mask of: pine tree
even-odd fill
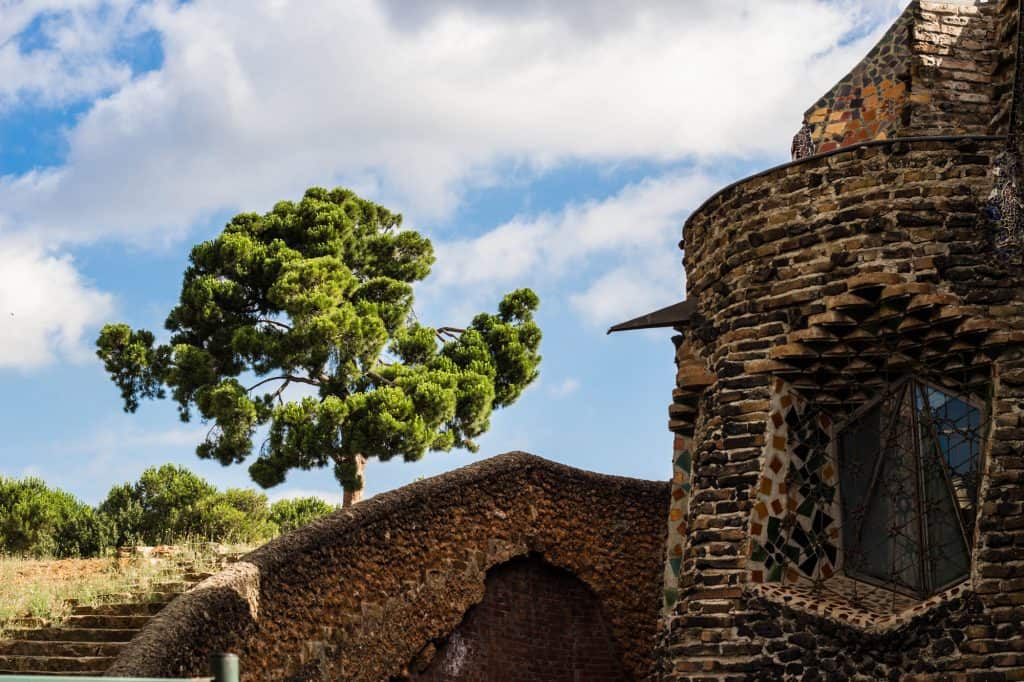
[[[121,392],[126,412],[135,412],[141,399],[172,397],[184,422],[196,411],[212,427],[196,454],[228,464],[242,462],[252,454],[257,428],[269,424],[269,432],[248,472],[264,488],[284,482],[288,470],[332,466],[347,505],[361,498],[366,458],[418,460],[429,450],[476,449],[475,439],[488,429],[492,408],[509,406],[538,375],[540,332],[532,317],[540,301],[529,288],[506,294],[495,314],[478,314],[466,328],[421,326],[413,312],[413,284],[427,276],[435,259],[430,241],[414,231],[400,229],[401,217],[344,189],[311,188],[298,203],[280,201],[268,214],[243,213],[234,217],[217,238],[193,247],[178,302],[164,324],[171,334],[168,344],[155,345],[155,334],[123,324],[106,325],[99,334],[97,354]],[[313,387],[317,395],[286,402],[284,389],[299,384]]]

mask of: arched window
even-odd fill
[[[847,575],[923,599],[965,579],[970,573],[970,556],[981,466],[983,411],[978,402],[910,377],[889,386],[882,396],[859,410],[847,423],[839,427],[837,440],[843,525],[844,566]]]

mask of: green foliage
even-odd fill
[[[198,540],[232,544],[257,544],[299,527],[335,509],[318,498],[283,500],[270,506],[264,493],[245,489],[218,490],[202,478],[180,466],[169,464],[147,469],[136,482],[112,486],[104,502],[94,509],[65,492],[48,488],[39,478],[10,479],[0,476],[0,554],[37,557],[95,557],[117,546],[171,544]]]
[[[334,511],[335,507],[317,497],[308,497],[306,498],[282,499],[272,504],[270,508],[270,519],[278,528],[281,533],[290,532]]]
[[[145,470],[137,482],[113,487],[98,510],[110,519],[115,532],[115,539],[118,546],[137,544],[152,545],[168,543],[187,537],[204,537],[204,523],[201,502],[217,494],[216,488],[197,475],[180,466],[168,464],[158,468],[154,467]]]
[[[238,489],[229,489],[206,498],[200,502],[198,510],[201,524],[200,536],[224,543],[249,544],[265,541],[278,533],[278,526],[271,521],[266,495],[252,490]]]
[[[401,217],[344,189],[311,188],[299,203],[280,202],[265,216],[247,212],[234,217],[217,238],[194,246],[185,272],[179,303],[171,311],[164,326],[172,333],[168,344],[156,346],[153,333],[118,324],[104,326],[97,342],[98,354],[122,395],[126,412],[136,410],[141,399],[172,396],[184,421],[196,412],[213,427],[196,454],[225,464],[240,463],[252,455],[255,430],[268,425],[270,434],[249,470],[253,480],[266,488],[283,482],[289,470],[333,466],[336,478],[347,491],[361,489],[360,457],[420,459],[427,451],[477,447],[474,440],[487,430],[492,409],[511,405],[538,375],[540,330],[532,318],[540,302],[532,291],[522,288],[503,297],[496,315],[482,313],[465,329],[421,326],[412,315],[413,284],[427,276],[434,261],[431,242],[414,231],[400,230]],[[293,383],[315,386],[318,396],[284,403],[280,392]],[[258,378],[245,387],[242,374]],[[136,514],[127,504],[117,513]]]
[[[105,520],[91,508],[64,491],[50,489],[39,478],[28,478],[17,480],[0,477],[0,552],[7,554],[66,557],[91,556],[98,554],[109,544],[110,532]]]
[[[228,489],[222,492],[194,473],[178,465],[168,464],[158,468],[152,467],[144,471],[137,482],[114,486],[99,508],[100,514],[108,520],[118,546],[137,544],[150,545],[179,543],[186,539],[214,541],[224,543],[250,544],[264,542],[283,532],[300,526],[319,515],[320,509],[331,507],[317,498],[307,498],[290,514],[280,502],[271,507],[265,494],[248,489]]]

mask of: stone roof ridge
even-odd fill
[[[523,451],[510,451],[425,479],[376,495],[349,508],[339,510],[319,519],[308,525],[281,536],[258,548],[240,560],[265,568],[279,561],[285,561],[292,552],[324,543],[329,537],[331,544],[342,543],[338,535],[351,533],[381,520],[401,513],[406,507],[429,500],[438,495],[458,495],[460,489],[490,479],[509,477],[526,477],[538,471],[575,481],[621,488],[649,487],[658,489],[666,484],[661,481],[653,481],[598,473],[576,468]]]

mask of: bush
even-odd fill
[[[167,463],[159,468],[152,467],[145,470],[137,482],[113,487],[98,510],[108,517],[116,532],[116,542],[119,546],[137,544],[151,545],[172,543],[185,538],[204,537],[203,501],[217,494],[216,488],[200,477],[183,467]]]
[[[201,534],[204,539],[220,542],[249,544],[268,540],[277,535],[277,525],[271,521],[266,495],[253,490],[237,489],[229,489],[204,499],[200,504]]]
[[[313,497],[306,498],[284,499],[275,502],[270,508],[270,519],[279,529],[281,533],[289,532],[305,525],[320,517],[333,512],[336,508],[319,498]]]
[[[36,556],[74,557],[98,555],[110,546],[111,532],[105,520],[90,507],[64,491],[49,489],[41,479],[31,477],[17,480],[0,477],[0,549],[3,553]]]
[[[270,507],[265,494],[249,489],[229,489],[221,492],[205,480],[181,466],[169,464],[146,469],[137,482],[112,486],[104,501],[95,510],[64,491],[51,489],[39,478],[10,479],[0,476],[0,553],[38,557],[93,557],[117,546],[173,544],[195,539],[236,544],[260,543],[306,524],[334,510],[328,503],[313,497],[279,501]]]
[[[58,526],[53,535],[55,548],[54,555],[60,557],[93,557],[102,555],[105,551],[113,546],[113,529],[107,520],[93,508],[76,500],[66,493],[61,493],[71,502],[64,516],[64,521]]]

